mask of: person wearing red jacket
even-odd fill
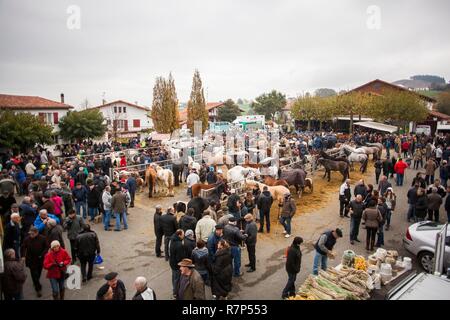
[[[397,182],[397,186],[403,186],[404,175],[405,173],[405,169],[408,168],[408,164],[403,161],[402,158],[399,158],[394,167],[394,170],[396,174]]]
[[[47,271],[47,277],[50,281],[54,300],[64,300],[64,290],[65,274],[68,266],[71,262],[71,258],[65,249],[61,248],[59,241],[56,240],[51,242],[51,248],[46,255],[44,259],[43,266]]]
[[[410,147],[410,143],[406,140],[402,143],[401,147],[404,157],[407,158],[408,156],[409,149]]]
[[[125,155],[122,155],[121,159],[120,160],[120,167],[126,167],[127,165],[127,163]]]

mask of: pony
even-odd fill
[[[260,176],[260,172],[258,169],[250,168],[245,168],[241,166],[236,166],[228,170],[226,178],[230,183],[237,182],[244,180],[245,178],[256,177],[256,178]]]
[[[144,185],[149,187],[149,198],[151,198],[156,191],[157,172],[156,171],[151,165],[147,167],[145,173],[145,183]]]
[[[289,186],[286,180],[281,180],[283,179],[277,180],[270,176],[265,176],[263,181],[265,185],[272,186],[281,185],[287,187],[285,188],[289,188]]]
[[[290,170],[285,170],[281,172],[280,177],[280,179],[285,180],[288,184],[290,186],[294,186],[296,189],[297,194],[301,195],[303,188],[304,190],[305,184],[306,172],[302,169],[288,169]]]
[[[166,196],[170,196],[173,197],[174,195],[173,186],[174,188],[174,177],[173,172],[169,169],[164,169],[156,164],[155,168],[157,175],[157,181],[158,185],[162,191],[163,190],[166,189]]]
[[[254,180],[245,179],[245,183],[246,187],[251,187],[258,186],[258,187],[262,192],[264,187],[267,187],[271,195],[274,200],[278,200],[278,202],[282,202],[286,194],[290,194],[290,190],[284,186],[280,185],[276,186],[267,186],[267,185]]]
[[[325,173],[323,178],[325,178],[328,174],[328,183],[331,179],[331,171],[339,171],[343,176],[343,181],[344,183],[347,178],[349,178],[349,165],[347,162],[339,161],[335,161],[328,159],[323,158],[319,158],[317,162],[325,168]]]

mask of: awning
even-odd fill
[[[396,126],[387,125],[387,124],[380,123],[369,121],[365,122],[362,122],[354,123],[354,125],[376,130],[386,132],[392,133],[397,131],[398,130]]]
[[[170,138],[171,134],[163,134],[155,132],[152,132],[150,136],[153,139],[151,140],[159,141],[166,140],[170,140]]]

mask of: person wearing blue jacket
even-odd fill
[[[81,182],[77,182],[75,189],[72,191],[72,195],[74,200],[76,212],[80,217],[81,213],[81,209],[83,209],[83,217],[87,217],[87,198],[88,194],[87,190],[85,186],[83,186]]]
[[[52,214],[49,214],[46,209],[41,209],[43,210],[40,210],[39,214],[34,222],[34,225],[38,230],[41,235],[45,229],[47,223],[49,219],[53,219],[54,220],[59,224],[60,222],[59,218]]]
[[[217,246],[219,242],[223,237],[223,225],[219,224],[215,226],[215,230],[208,238],[207,242],[208,256],[209,263],[211,266],[215,259],[215,254],[217,250]]]
[[[137,183],[134,174],[130,175],[132,176],[129,176],[126,182],[126,185],[130,194],[131,199],[130,206],[131,208],[134,207],[134,203],[135,195],[137,187]]]

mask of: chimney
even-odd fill
[[[60,95],[61,103],[65,104],[64,103],[64,93],[61,93]]]
[[[106,104],[106,100],[104,99],[102,99],[102,105],[105,105]]]

